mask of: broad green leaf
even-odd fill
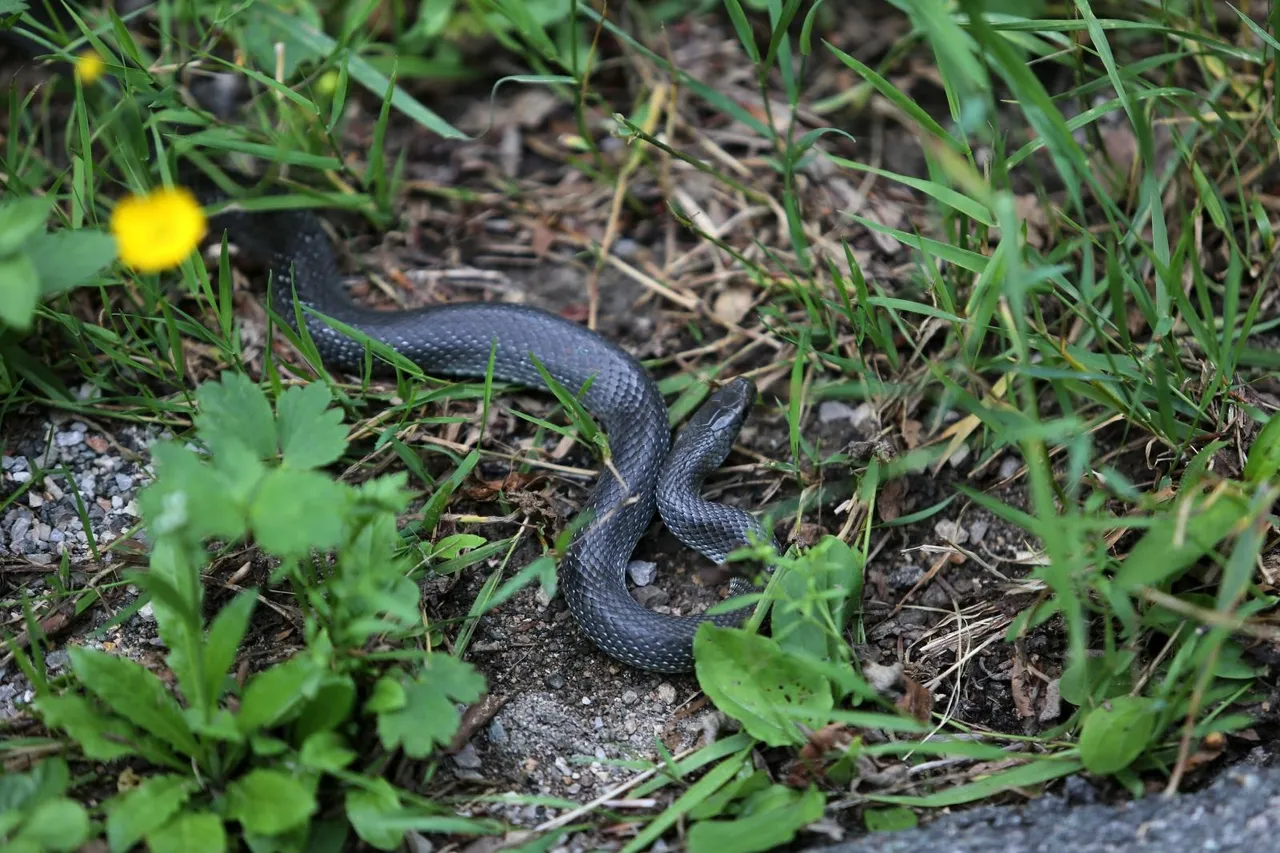
[[[99,230],[62,230],[35,234],[29,239],[27,251],[37,271],[42,295],[46,297],[56,295],[91,282],[94,276],[110,265],[116,259],[117,247],[113,237]]]
[[[25,843],[38,845],[37,849],[51,853],[65,853],[79,849],[88,838],[90,827],[88,813],[81,804],[65,798],[58,798],[41,803],[28,815],[22,827],[13,840],[15,847]]]
[[[1103,700],[1129,692],[1132,687],[1132,680],[1129,674],[1128,663],[1132,657],[1132,653],[1123,653],[1124,657],[1115,661],[1105,657],[1086,657],[1078,664],[1069,664],[1060,678],[1060,695],[1066,701],[1077,706],[1085,706],[1095,690],[1102,686],[1105,678],[1106,689],[1102,694]]]
[[[318,472],[281,468],[271,470],[261,482],[258,493],[250,509],[251,522],[256,540],[267,551],[280,556],[304,555],[312,549],[327,549],[340,544],[344,531],[344,516],[351,499],[351,492],[340,483]]]
[[[150,777],[134,790],[116,797],[106,803],[107,816],[106,825],[108,845],[112,853],[122,853],[129,850],[141,839],[164,826],[185,804],[195,786],[194,778],[175,775]]]
[[[371,786],[350,790],[346,797],[345,808],[348,819],[359,837],[368,844],[380,850],[392,850],[399,846],[404,837],[404,829],[399,830],[382,825],[381,819],[400,810],[399,798],[393,788],[384,778],[375,778]]]
[[[428,756],[436,747],[449,743],[461,721],[456,703],[469,703],[479,700],[485,689],[485,680],[470,664],[446,654],[436,653],[428,657],[423,667],[424,671],[417,679],[401,681],[405,702],[402,708],[381,712],[378,716],[378,732],[383,746],[389,750],[400,746],[411,759]]]
[[[299,655],[277,664],[253,676],[246,686],[237,716],[237,724],[241,731],[247,733],[273,726],[292,717],[315,692],[324,679],[325,672],[308,657]]]
[[[0,205],[0,258],[10,256],[23,249],[29,239],[37,232],[43,230],[55,202],[53,196],[40,196],[30,195],[25,197],[7,201]]]
[[[1273,414],[1260,431],[1249,448],[1243,477],[1249,482],[1256,483],[1273,478],[1280,467],[1280,415]]]
[[[356,753],[347,747],[343,738],[338,733],[331,731],[320,731],[308,738],[303,744],[298,756],[303,764],[321,771],[335,772],[347,766],[357,757]]]
[[[1133,590],[1142,586],[1156,585],[1175,579],[1224,539],[1248,515],[1248,504],[1242,499],[1228,491],[1208,497],[1209,505],[1197,499],[1183,524],[1179,503],[1170,505],[1171,511],[1157,519],[1132,549],[1115,575],[1114,584],[1121,590]]]
[[[861,599],[863,568],[861,555],[836,537],[826,537],[800,559],[781,579],[783,599],[775,604],[771,614],[773,639],[783,651],[819,661],[840,662],[847,646],[842,637],[851,612]]]
[[[70,772],[66,761],[58,755],[39,763],[25,773],[11,772],[0,774],[0,816],[7,812],[29,811],[39,804],[58,797],[65,792],[69,784]]]
[[[229,540],[239,539],[245,532],[244,519],[235,503],[227,499],[230,491],[223,477],[215,470],[204,464],[196,454],[175,442],[158,442],[152,449],[157,479],[141,491],[138,500],[150,536],[157,538],[173,535],[182,535],[190,539],[199,540],[214,537]]]
[[[709,622],[699,626],[694,642],[697,678],[701,687],[721,711],[740,721],[746,732],[772,746],[799,745],[808,741],[797,723],[805,723],[816,729],[823,725],[833,704],[831,686],[827,680],[781,649],[775,640],[736,629],[721,628]]]
[[[0,257],[0,326],[5,325],[24,331],[30,328],[40,293],[40,285],[36,268],[27,253],[21,253]]]
[[[349,675],[327,674],[312,698],[307,701],[296,721],[294,734],[296,738],[305,740],[313,734],[333,730],[348,720],[356,704],[356,686]]]
[[[150,853],[225,853],[227,846],[226,832],[221,819],[216,815],[209,812],[188,812],[182,814],[160,829],[146,836]]]
[[[688,853],[717,853],[722,850],[743,853],[772,850],[789,844],[803,827],[823,817],[826,800],[821,791],[811,785],[805,792],[796,792],[779,785],[771,786],[780,793],[767,808],[761,808],[736,819],[702,821],[693,825],[688,834]]]
[[[95,709],[83,696],[65,695],[37,697],[34,703],[46,725],[53,729],[62,729],[79,744],[87,757],[95,760],[108,761],[127,756],[143,753],[142,744],[146,737],[123,720]]]
[[[889,832],[912,828],[918,825],[918,820],[914,812],[904,807],[894,807],[879,809],[869,809],[864,812],[863,817],[866,828],[872,832]]]
[[[199,746],[186,725],[179,705],[159,678],[141,665],[131,660],[86,647],[77,647],[69,651],[72,669],[84,685],[123,718],[161,739],[185,755],[195,757],[199,752]]]
[[[225,370],[218,382],[204,382],[195,392],[200,411],[194,419],[202,441],[217,455],[228,442],[238,442],[262,459],[274,459],[277,453],[276,422],[268,400],[262,390],[245,375]]]
[[[1139,696],[1121,696],[1112,699],[1088,714],[1084,722],[1079,743],[1081,760],[1088,771],[1098,775],[1108,775],[1116,773],[1127,767],[1145,751],[1154,737],[1158,714],[1154,700]]]
[[[256,589],[241,590],[215,617],[210,626],[203,650],[203,673],[206,680],[206,695],[212,707],[221,695],[224,679],[235,660],[236,653],[244,636],[257,600]]]
[[[314,793],[295,777],[280,771],[268,769],[255,769],[230,784],[227,790],[227,811],[229,817],[239,821],[247,832],[268,836],[281,834],[304,824],[319,808]]]
[[[279,433],[284,465],[297,469],[318,468],[338,460],[347,447],[346,430],[342,425],[342,410],[328,407],[333,400],[327,388],[319,382],[313,382],[305,386],[295,386],[288,389],[281,395],[277,403]]]

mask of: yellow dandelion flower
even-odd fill
[[[86,49],[77,56],[75,64],[76,73],[83,83],[92,85],[101,77],[105,70],[105,63],[99,54],[91,49]]]
[[[120,259],[126,265],[142,273],[157,272],[176,267],[190,255],[207,233],[207,221],[202,209],[190,190],[179,188],[159,188],[147,194],[125,198],[112,210],[111,231],[115,238]]]

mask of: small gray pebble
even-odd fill
[[[133,487],[134,481],[132,477],[126,474],[116,473],[114,477],[116,487],[121,492],[129,492]]]
[[[629,563],[627,569],[628,576],[637,587],[643,587],[652,584],[656,577],[657,569],[657,564],[653,562],[636,560]]]
[[[13,524],[10,530],[10,539],[16,546],[24,540],[31,526],[32,518],[29,513],[19,514],[17,519]]]
[[[660,588],[653,586],[642,586],[637,588],[633,592],[634,598],[642,605],[646,607],[654,607],[664,605],[670,600],[669,594]]]
[[[466,769],[475,770],[481,767],[483,763],[472,744],[468,743],[453,757],[454,763],[459,767]]]
[[[1022,460],[1015,456],[1007,456],[1002,462],[999,469],[999,479],[1004,480],[1010,478],[1016,474],[1022,466]]]
[[[75,479],[84,498],[92,498],[96,496],[97,488],[97,476],[90,472],[86,472]]]
[[[626,690],[621,697],[623,703],[629,705],[635,704],[639,699],[637,692],[633,690]]]
[[[924,569],[914,565],[906,565],[894,569],[886,579],[887,585],[896,590],[907,589],[915,585],[924,575]]]
[[[553,690],[561,690],[565,685],[565,679],[560,673],[553,673],[547,677],[545,682],[548,687]]]
[[[509,738],[505,728],[498,719],[494,719],[489,725],[488,734],[491,743],[498,744],[502,744],[507,742]]]
[[[63,448],[68,448],[77,446],[83,443],[85,439],[85,433],[81,431],[66,431],[56,433],[54,437],[54,442],[56,446]]]
[[[55,670],[61,669],[66,665],[69,660],[69,653],[65,650],[60,649],[49,652],[45,657],[46,666],[50,669]]]

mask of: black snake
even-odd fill
[[[693,668],[692,640],[699,625],[709,619],[721,625],[740,625],[750,608],[715,615],[673,616],[660,614],[639,604],[626,587],[626,571],[632,552],[658,509],[669,530],[683,543],[719,563],[733,550],[758,542],[774,543],[772,535],[748,512],[702,499],[698,492],[704,478],[724,461],[756,396],[755,384],[741,376],[711,394],[671,447],[667,408],[656,384],[636,358],[591,330],[551,313],[520,305],[461,303],[394,312],[376,311],[353,303],[345,292],[330,242],[317,217],[309,211],[246,212],[229,210],[210,218],[212,236],[224,231],[246,259],[266,267],[273,281],[274,310],[296,328],[294,300],[393,349],[429,374],[459,378],[484,378],[494,345],[493,377],[543,391],[548,388],[533,358],[599,421],[608,436],[611,466],[605,466],[584,508],[590,521],[571,540],[560,565],[560,581],[569,609],[583,632],[606,653],[629,665],[661,672],[683,672]],[[365,346],[303,310],[309,332],[328,367],[358,373],[363,369]],[[205,205],[226,200],[208,184],[195,189]],[[734,579],[730,590],[738,595],[753,589],[745,580]]]

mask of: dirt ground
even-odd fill
[[[592,184],[571,167],[563,136],[578,132],[571,110],[537,89],[508,86],[494,99],[493,128],[478,141],[441,141],[393,114],[388,160],[408,151],[409,191],[398,227],[379,235],[336,216],[356,291],[381,304],[477,299],[529,302],[581,320],[590,313],[593,262],[581,240],[604,238],[613,189]],[[618,762],[659,759],[658,741],[675,754],[697,745],[728,725],[700,693],[693,676],[658,676],[623,667],[597,650],[577,631],[561,599],[548,601],[534,588],[483,618],[466,656],[489,680],[491,698],[468,743],[447,761],[447,791],[460,798],[506,792],[555,796],[581,803],[606,795],[621,801],[635,772]],[[1002,640],[1012,617],[1035,600],[1042,587],[1023,578],[1040,557],[1028,535],[959,498],[923,521],[875,530],[862,613],[868,642],[858,650],[864,662],[895,665],[931,691],[934,706],[979,730],[1027,734],[1049,728],[1070,713],[1056,693],[1066,646],[1059,621],[1052,619],[1016,646]],[[769,370],[781,351],[756,314],[760,297],[726,257],[707,251],[677,225],[664,206],[664,190],[646,168],[630,187],[646,209],[623,211],[612,252],[629,268],[606,267],[598,280],[598,329],[644,359],[664,359],[660,377],[746,351],[728,374],[757,369],[763,396],[724,471],[712,478],[707,495],[756,511],[796,497],[801,488],[758,464],[788,452],[787,374]],[[827,240],[849,239],[865,272],[890,294],[912,286],[912,253],[841,218],[851,205],[900,228],[930,230],[927,207],[900,187],[811,174],[803,191]],[[911,396],[870,406],[855,401],[825,400],[805,411],[803,432],[827,456],[855,442],[881,441],[898,453],[933,437],[960,414],[932,410],[932,400]],[[884,487],[877,521],[910,515],[952,497],[959,482],[1025,509],[1021,461],[1008,453],[985,454],[972,439],[937,469],[911,474]],[[706,560],[684,549],[656,523],[634,557],[658,564],[656,581],[636,594],[658,609],[692,613],[723,597],[725,576]],[[59,640],[107,642],[135,657],[160,662],[153,625],[145,610],[108,629],[101,627],[128,610],[134,592],[124,585],[103,589],[103,603],[77,619],[68,615]],[[849,157],[923,177],[919,146],[898,124],[861,115],[846,122],[857,143],[834,138],[829,146]],[[833,465],[807,473],[833,490],[828,501],[777,527],[781,542],[841,533],[848,519],[841,506],[856,476],[849,466]],[[701,77],[721,69],[740,93],[730,35],[696,22],[673,31],[673,51]],[[592,480],[551,472],[517,504],[555,533],[583,501]],[[494,564],[425,582],[428,615],[446,625],[465,616]],[[427,105],[470,134],[490,125],[488,85],[415,92]],[[757,145],[733,127],[702,128],[750,169],[752,182],[765,193],[777,188]],[[250,666],[287,654],[299,638],[290,620],[261,611]],[[474,527],[450,519],[465,512],[503,517],[511,510],[463,491],[437,534],[467,529],[495,537],[514,533],[514,522]],[[0,425],[9,448],[45,441],[50,413],[22,410]],[[719,224],[737,214],[711,184],[686,171],[678,186]],[[752,240],[785,247],[786,237],[768,213],[730,228],[725,239],[750,251]],[[532,427],[498,410],[482,446],[509,451],[526,447]],[[0,557],[5,589],[40,588],[46,567],[8,554]],[[353,110],[345,144],[353,152],[368,150],[377,105],[363,98]],[[471,805],[532,829],[560,812],[539,805],[491,806]],[[1116,459],[1140,484],[1163,473],[1116,433]],[[260,289],[245,288],[238,300],[248,346],[261,345]],[[556,464],[592,470],[595,462],[581,449],[546,447]],[[673,299],[629,271],[657,269],[680,286]],[[552,411],[546,397],[521,393],[503,400],[538,415]],[[226,560],[209,578],[213,604],[238,565]],[[863,20],[863,35],[891,41],[898,29]],[[528,538],[510,562],[513,571],[541,552]],[[503,465],[484,463],[475,479],[496,482],[508,473]],[[838,68],[818,67],[832,92],[849,82]],[[442,199],[442,188],[473,189],[475,200]],[[446,434],[451,441],[473,441],[471,426]],[[623,142],[604,138],[603,148],[625,157]],[[436,455],[423,456],[433,474],[445,471]],[[388,286],[384,291],[366,284],[369,270]],[[875,48],[856,42],[841,47],[873,55]],[[99,567],[84,563],[76,570],[91,577]],[[264,578],[256,566],[243,584]]]

